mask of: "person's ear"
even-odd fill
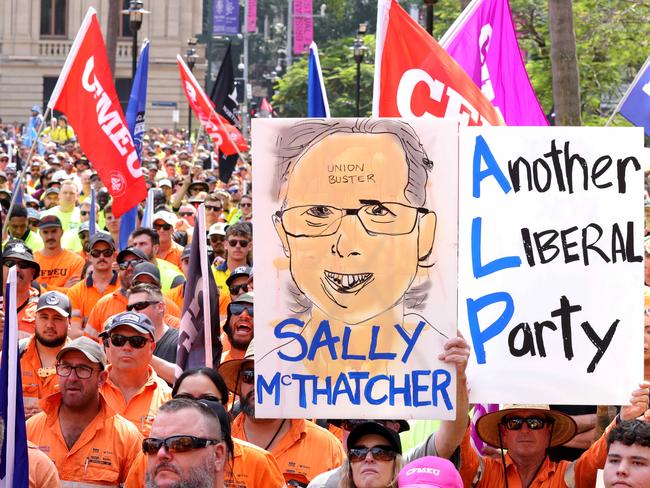
[[[425,262],[432,252],[435,239],[435,235],[437,224],[437,217],[435,212],[431,211],[421,217],[419,224],[418,247],[418,257],[420,262]]]
[[[225,442],[221,442],[215,446],[215,472],[223,472],[224,470],[226,459],[226,454],[227,450]]]
[[[100,389],[107,380],[108,378],[108,373],[105,369],[98,373],[98,389]]]
[[[277,215],[273,215],[273,221],[275,229],[281,241],[284,253],[286,257],[290,258],[290,250],[287,235],[282,225],[281,218]]]

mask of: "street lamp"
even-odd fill
[[[356,117],[360,117],[360,93],[361,69],[360,67],[364,57],[367,48],[364,44],[362,36],[367,33],[367,23],[360,23],[358,29],[357,36],[354,42],[353,50],[353,54],[356,65]]]
[[[423,0],[426,7],[426,29],[429,34],[433,36],[434,9],[434,5],[439,1],[437,0]]]
[[[143,9],[143,2],[131,0],[129,6],[129,10],[122,10],[122,14],[129,14],[129,26],[132,33],[133,44],[132,49],[132,79],[134,79],[137,65],[138,48],[137,35],[139,29],[141,28],[144,14],[151,13]]]
[[[189,39],[187,43],[186,60],[188,68],[192,72],[198,58],[196,51],[196,47],[198,40],[194,38]],[[192,124],[192,107],[188,103],[188,140],[192,139],[191,138]]]

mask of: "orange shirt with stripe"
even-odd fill
[[[176,266],[180,269],[181,265],[181,258],[183,247],[176,243],[177,242],[172,241],[169,250],[163,254],[160,250],[156,256],[157,258],[166,260]]]
[[[278,440],[270,451],[287,481],[294,479],[301,482],[310,481],[319,474],[333,469],[341,465],[345,456],[341,443],[333,434],[310,421],[303,419],[290,419],[290,429]],[[245,415],[241,414],[232,423],[232,436],[247,441],[244,425]]]
[[[281,488],[285,486],[285,480],[272,454],[254,445],[233,437],[234,451],[234,457],[232,469],[228,469],[229,459],[226,463],[226,470],[224,476],[224,486],[228,488]],[[147,456],[141,452],[125,483],[124,488],[140,488],[144,486],[147,464]]]
[[[86,427],[70,450],[67,446],[60,425],[59,409],[61,401],[60,392],[47,398],[40,403],[44,411],[30,418],[26,423],[28,440],[32,442],[54,462],[62,481],[82,482],[89,486],[116,486],[125,481],[129,470],[141,448],[142,436],[130,422],[115,413],[100,396],[101,406],[99,413]]]
[[[25,408],[32,406],[37,405],[39,400],[43,399],[59,391],[59,382],[54,367],[48,370],[44,370],[36,345],[36,340],[33,335],[28,341],[20,360],[23,399]],[[59,347],[61,348],[70,341],[67,338],[65,344]]]
[[[92,309],[101,298],[115,291],[120,288],[118,273],[113,270],[113,276],[109,282],[104,292],[100,292],[95,285],[93,279],[93,274],[91,273],[83,280],[72,286],[67,292],[71,305],[73,318],[80,317],[82,321],[82,328],[87,321]]]
[[[40,294],[37,289],[30,287],[29,292],[29,298],[19,306],[17,310],[18,330],[18,338],[19,340],[31,337],[35,332],[35,321],[38,298]],[[4,323],[3,326],[2,330],[4,330]]]
[[[54,256],[46,256],[40,251],[34,252],[34,257],[40,267],[41,271],[37,281],[50,291],[54,290],[66,293],[68,289],[64,286],[68,280],[74,277],[79,278],[81,277],[84,261],[80,256],[73,252],[62,248],[61,252]]]
[[[171,389],[164,380],[160,378],[150,366],[148,366],[148,379],[142,387],[127,403],[121,390],[111,381],[110,374],[112,367],[108,366],[109,377],[100,390],[110,408],[132,422],[141,433],[146,437],[149,435],[153,421],[161,404],[171,399]]]

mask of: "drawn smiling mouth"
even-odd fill
[[[373,277],[373,273],[343,274],[333,272],[325,270],[324,272],[325,278],[330,285],[337,291],[341,293],[355,293],[359,291],[371,281]]]

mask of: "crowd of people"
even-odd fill
[[[507,405],[470,424],[466,368],[471,348],[461,336],[447,340],[439,359],[457,370],[456,421],[280,419],[258,418],[255,413],[253,215],[251,164],[240,159],[230,168],[219,167],[220,160],[205,137],[189,143],[184,131],[149,129],[144,137],[141,162],[147,187],[154,190],[151,227],[138,226],[125,237],[120,218],[113,214],[110,194],[79,146],[65,116],[43,122],[47,129],[38,134],[42,119],[40,107],[32,107],[32,116],[24,127],[0,124],[0,204],[3,227],[3,289],[11,268],[16,268],[16,304],[3,303],[2,318],[14,307],[17,313],[23,402],[27,428],[30,486],[223,487],[473,487],[596,487],[598,470],[604,468],[604,486],[650,487],[650,382],[631,392],[630,403],[621,407],[571,411],[563,406]],[[223,353],[216,367],[184,370],[177,378],[175,367],[185,287],[193,239],[205,239],[218,294]],[[645,378],[650,378],[650,306],[646,306]],[[204,205],[207,236],[193,235],[198,206]],[[480,453],[471,442],[472,427],[487,446]]]

